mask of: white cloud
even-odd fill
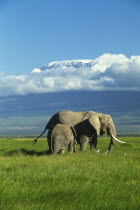
[[[124,55],[120,54],[118,55],[104,54],[99,57],[93,60],[87,60],[86,62],[81,60],[77,61],[53,62],[45,66],[45,72],[40,69],[34,69],[31,73],[24,75],[8,75],[0,72],[0,96],[23,95],[33,93],[41,93],[58,91],[71,90],[133,90],[140,91],[140,56],[132,56],[128,58]]]
[[[112,65],[113,64],[117,63],[121,65],[128,61],[129,59],[125,56],[123,54],[115,55],[117,54],[110,55],[112,54],[103,54],[103,55],[99,57],[94,60],[93,59],[92,65],[93,65],[92,69],[95,71],[103,72],[107,70],[106,69]]]
[[[32,72],[32,73],[37,72],[41,72],[41,70],[37,68],[34,68]]]

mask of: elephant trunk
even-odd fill
[[[108,152],[112,150],[114,143],[114,141],[117,141],[121,143],[126,143],[122,141],[121,141],[116,138],[116,130],[113,122],[111,125],[107,127],[107,134],[111,136],[110,143],[107,151],[105,152]]]
[[[116,129],[113,122],[112,121],[111,126],[110,124],[107,128],[107,135],[110,136],[108,135],[116,137]]]
[[[120,141],[120,140],[116,138],[116,130],[113,122],[112,126],[109,127],[108,134],[110,134],[112,139],[121,143],[125,143],[127,142]]]
[[[47,128],[46,126],[44,130],[36,139],[33,140],[34,144],[35,144],[40,137],[46,132]]]

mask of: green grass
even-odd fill
[[[47,155],[46,151],[48,147],[46,141],[42,139],[38,141],[38,143],[34,145],[30,139],[4,139],[0,140],[0,197],[0,201],[1,205],[0,209],[5,210],[9,209],[12,210],[24,209],[28,210],[59,209],[75,209],[108,209],[140,209],[140,146],[140,137],[125,137],[119,139],[128,143],[124,144],[116,143],[114,149],[110,154],[104,155],[104,153],[108,146],[109,140],[105,138],[100,138],[98,141],[98,148],[101,148],[101,152],[97,153],[89,150],[89,145],[85,153],[79,152],[79,145],[77,145],[77,153],[73,154],[66,153],[62,155]]]

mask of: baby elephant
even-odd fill
[[[48,138],[48,141],[49,149],[52,154],[63,153],[67,146],[68,146],[68,151],[71,152],[76,152],[76,147],[75,132],[73,128],[66,125],[61,124],[57,124],[56,126],[49,130],[47,138]]]

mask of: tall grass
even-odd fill
[[[89,150],[89,146],[86,152],[79,152],[72,154],[66,153],[62,155],[46,155],[47,143],[42,138],[37,144],[33,145],[30,139],[14,139],[8,140],[6,139],[0,140],[0,178],[1,182],[0,186],[1,198],[1,210],[14,209],[36,209],[34,210],[43,209],[140,209],[140,187],[139,183],[140,171],[140,167],[139,163],[140,159],[139,155],[140,149],[140,138],[126,137],[121,139],[122,141],[126,141],[126,144],[122,144],[116,143],[113,152],[105,156],[104,153],[107,148],[109,141],[105,138],[99,139],[98,147],[101,148],[101,152],[97,153]],[[77,144],[77,151],[79,147]]]

